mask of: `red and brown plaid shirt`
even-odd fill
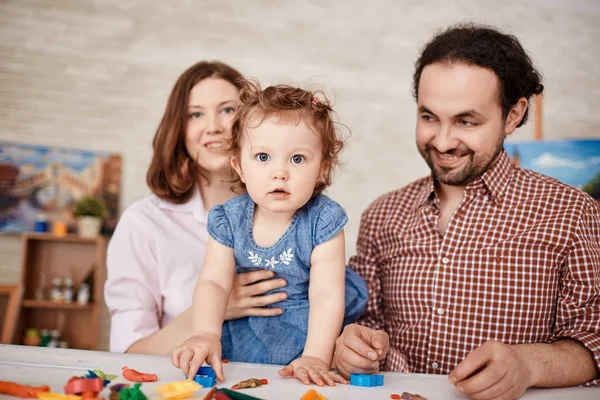
[[[432,177],[423,178],[402,189],[382,196],[363,213],[357,245],[357,255],[351,258],[349,265],[366,279],[369,289],[369,302],[360,323],[373,328],[386,330],[390,337],[390,348],[384,369],[403,372],[448,374],[469,353],[490,338],[507,344],[530,343],[549,343],[565,337],[579,340],[592,352],[596,365],[600,366],[600,204],[586,194],[546,176],[513,166],[505,152],[482,177],[467,185],[463,198],[442,236],[438,230],[439,201],[435,193]],[[600,379],[587,383],[600,384]]]

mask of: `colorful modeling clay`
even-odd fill
[[[324,396],[320,395],[316,390],[312,389],[310,389],[302,396],[300,400],[327,400]]]
[[[39,393],[38,396],[38,400],[81,400],[82,398],[81,396],[75,395],[68,395],[64,394],[52,393],[51,392],[47,393],[43,392],[45,393]]]
[[[121,383],[110,386],[110,389],[109,400],[120,400],[120,393],[123,389],[131,387],[129,386],[131,385],[124,383]]]
[[[401,398],[403,400],[427,400],[427,398],[423,397],[418,394],[412,394],[407,392],[403,392]]]
[[[124,378],[130,381],[135,382],[154,382],[159,380],[156,374],[142,373],[133,369],[128,368],[125,365],[122,369],[122,374]]]
[[[103,380],[105,388],[108,384],[109,384],[111,380],[115,379],[118,376],[116,375],[105,374],[102,370],[96,370],[98,369],[94,370],[88,370],[87,374],[82,376],[82,378],[99,378]]]
[[[239,382],[230,388],[233,390],[235,390],[247,388],[253,388],[268,384],[268,380],[264,379],[250,378],[251,379],[244,380]]]
[[[262,399],[256,397],[250,396],[241,392],[238,392],[230,389],[224,388],[220,388],[215,391],[214,397],[217,398],[217,395],[219,395],[219,398],[223,399],[240,400],[260,400]],[[228,397],[224,397],[224,395],[226,396]]]
[[[207,393],[203,399],[204,400],[211,400],[213,399],[213,395],[217,389],[216,385],[215,387],[214,385],[211,390]]]
[[[18,384],[13,382],[5,381],[0,381],[0,394],[5,394],[18,397],[25,398],[37,398],[39,393],[50,392],[50,387],[46,385],[44,386],[36,387]]]
[[[71,377],[63,389],[66,394],[78,394],[76,395],[86,394],[85,398],[86,397],[90,397],[93,393],[93,397],[103,390],[104,386],[103,380],[99,378],[89,378]]]
[[[186,380],[181,381],[173,382],[156,387],[156,390],[160,393],[163,398],[170,399],[182,399],[192,397],[195,391],[203,387],[194,381]]]
[[[120,395],[120,400],[146,400],[147,398],[141,390],[140,387],[141,387],[141,383],[137,383],[131,388],[125,388],[121,390]]]

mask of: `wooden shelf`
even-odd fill
[[[89,310],[93,308],[92,304],[81,305],[75,302],[69,303],[58,303],[53,301],[47,300],[34,300],[30,299],[28,300],[23,300],[22,307],[27,308],[39,308],[54,309],[77,310]]]
[[[100,241],[104,241],[104,237],[100,236],[92,238],[88,238],[79,236],[78,235],[70,234],[63,236],[57,236],[50,233],[27,233],[23,235],[23,237],[30,240],[45,241],[59,242],[68,243],[80,243],[95,244]]]
[[[21,284],[23,293],[15,331],[11,341],[15,344],[21,344],[26,331],[30,328],[61,331],[60,341],[65,340],[70,348],[79,349],[98,350],[98,329],[90,329],[100,325],[100,313],[104,305],[103,294],[105,275],[106,238],[102,236],[91,238],[84,238],[77,235],[56,236],[50,233],[40,233],[30,232],[22,235],[23,244],[22,249]],[[63,281],[67,278],[72,279],[72,288],[75,299],[79,287],[85,282],[90,285],[90,302],[83,306],[76,302],[68,303],[60,303],[51,301],[52,281],[55,277]],[[41,294],[45,300],[34,300]],[[88,332],[84,336],[81,332]]]

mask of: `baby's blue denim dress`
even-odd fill
[[[254,241],[252,227],[255,204],[248,195],[244,194],[214,207],[208,215],[208,233],[218,242],[233,249],[236,262],[236,273],[265,269],[274,271],[276,277],[283,278],[288,282],[288,286],[267,293],[287,291],[288,299],[270,306],[282,308],[283,315],[272,317],[249,317],[224,322],[222,336],[222,358],[234,361],[285,365],[302,355],[307,336],[309,309],[308,295],[311,253],[315,247],[333,238],[341,231],[348,220],[346,213],[340,205],[324,195],[316,195],[303,207],[296,212],[287,230],[273,246],[267,248],[259,246]],[[351,269],[346,268],[345,302],[346,306],[344,325],[356,321],[364,310],[367,300],[367,287],[365,281]]]

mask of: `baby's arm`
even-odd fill
[[[327,365],[331,365],[335,342],[341,331],[345,309],[344,305],[345,297],[345,243],[344,232],[343,230],[331,240],[316,247],[311,256],[311,265],[309,289],[309,300],[310,304],[308,334],[303,356],[315,357],[324,361]]]
[[[217,371],[217,377],[220,381],[224,380],[221,361],[221,346],[220,341],[227,302],[231,291],[235,268],[235,260],[232,248],[222,245],[209,236],[209,238],[205,259],[194,290],[192,309],[192,336],[174,351],[172,358],[173,364],[180,369],[192,379],[195,373],[205,360]]]
[[[322,387],[325,382],[332,386],[334,382],[347,383],[342,377],[330,371],[335,342],[340,333],[345,310],[345,244],[344,231],[342,231],[332,239],[314,248],[311,257],[311,267],[309,289],[309,299],[310,305],[308,331],[307,339],[302,357],[294,361],[279,372],[286,377],[292,375],[306,384],[313,382]]]

